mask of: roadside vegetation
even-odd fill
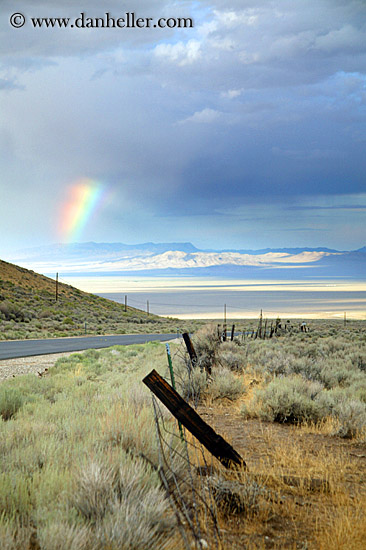
[[[52,279],[6,262],[0,261],[0,339],[4,340],[88,335],[141,333],[176,332],[177,328],[181,328],[182,322],[176,319],[157,316],[128,306],[126,312],[124,305],[80,290],[64,283],[59,283],[57,302],[55,297],[56,283]],[[193,330],[202,323],[192,321],[184,322],[184,329]]]
[[[41,379],[33,375],[23,376],[4,382],[0,388],[1,439],[0,496],[0,549],[6,550],[34,548],[49,550],[159,548],[174,533],[174,522],[157,474],[140,454],[157,463],[157,445],[154,426],[154,419],[149,391],[140,383],[150,364],[161,363],[165,353],[164,345],[153,343],[142,346],[117,347],[100,351],[91,350],[62,359]]]
[[[79,353],[61,359],[41,377],[29,375],[7,380],[0,385],[0,510],[0,548],[7,550],[34,549],[41,550],[206,549],[258,549],[357,550],[363,548],[366,530],[366,328],[363,321],[343,324],[335,322],[311,322],[309,332],[301,332],[296,325],[267,341],[240,335],[232,341],[221,342],[216,325],[202,327],[192,337],[198,360],[193,366],[182,342],[171,344],[177,391],[194,406],[202,417],[233,445],[247,463],[247,470],[225,471],[186,431],[182,441],[175,418],[155,400],[141,381],[154,368],[170,381],[164,344],[154,343]]]
[[[366,531],[366,327],[365,321],[341,322],[320,320],[308,322],[309,332],[301,332],[299,323],[293,323],[270,339],[255,339],[249,334],[225,342],[219,341],[216,324],[197,331],[193,341],[198,357],[197,366],[189,371],[189,357],[184,353],[178,367],[181,393],[196,403],[198,409],[220,433],[225,435],[247,462],[248,470],[244,476],[222,474],[217,493],[218,502],[231,511],[224,521],[224,527],[228,532],[226,544],[228,548],[237,548],[238,540],[245,548],[302,548],[318,550],[348,549],[361,550],[364,546]],[[236,531],[236,535],[230,534],[230,528]]]

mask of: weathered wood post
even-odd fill
[[[262,309],[261,309],[259,321],[258,325],[257,334],[260,339],[262,336],[262,328],[263,314]]]
[[[231,334],[231,341],[233,341],[234,337],[235,328],[235,324],[232,325]]]
[[[189,355],[192,368],[194,368],[197,364],[198,358],[192,342],[188,333],[183,333],[183,338]]]
[[[236,450],[223,438],[213,430],[175,390],[153,369],[142,381],[169,410],[178,421],[195,436],[201,444],[227,468],[237,467],[246,469],[246,463]]]

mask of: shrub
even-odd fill
[[[214,475],[209,481],[216,505],[226,514],[231,514],[233,513],[242,514],[248,517],[255,515],[259,510],[262,499],[266,496],[268,492],[263,486],[259,485],[256,481],[248,479],[243,483],[233,480],[226,480]]]
[[[241,372],[244,370],[246,363],[246,349],[237,345],[233,342],[223,342],[219,348],[217,356],[217,360],[222,366],[227,368],[233,371]]]
[[[180,374],[178,381],[178,390],[184,399],[194,401],[195,404],[197,404],[202,396],[207,387],[207,376],[205,372],[197,368],[196,368],[189,371],[185,369]]]
[[[336,405],[334,411],[334,415],[339,419],[339,427],[334,434],[344,438],[353,438],[365,428],[366,424],[366,405],[357,400],[345,400]]]
[[[0,415],[4,420],[8,420],[13,417],[23,404],[23,398],[21,392],[17,389],[4,386],[0,388]]]
[[[93,462],[88,465],[80,472],[77,485],[77,490],[73,502],[74,505],[80,514],[88,521],[94,523],[104,517],[110,504],[113,494],[113,484],[115,475],[111,468],[104,468],[98,464]]]
[[[74,322],[71,317],[66,317],[64,318],[62,323],[66,325],[74,325]]]
[[[14,304],[7,301],[3,301],[0,305],[0,313],[2,318],[6,320],[10,320],[23,321],[24,319],[24,313],[21,309],[21,308]]]
[[[23,550],[30,547],[29,544],[32,534],[32,528],[30,527],[21,526],[17,521],[10,521],[5,519],[4,514],[0,518],[0,546],[1,550]]]
[[[194,341],[194,345],[198,358],[198,366],[203,369],[210,370],[215,363],[216,353],[220,344],[218,337],[217,331],[217,327],[214,325],[207,325],[199,329],[195,334]]]
[[[209,387],[209,392],[214,399],[226,398],[230,400],[234,400],[239,398],[245,391],[245,387],[243,382],[239,378],[235,377],[233,373],[227,368],[220,367],[215,369],[213,377],[213,381]]]
[[[37,530],[37,533],[40,544],[41,550],[91,550],[93,547],[91,543],[90,530],[86,527],[69,525],[64,521],[53,521]]]
[[[314,382],[310,382],[299,376],[276,378],[262,390],[258,390],[255,397],[255,401],[260,405],[260,415],[263,419],[283,423],[296,423],[309,420],[315,422],[324,416],[324,412],[323,408],[316,398],[323,388],[321,384]]]
[[[128,548],[132,550],[147,550],[154,546],[167,528],[165,516],[168,505],[162,491],[144,464],[139,461],[132,461],[125,457],[119,468],[106,467],[101,464],[93,463],[85,467],[84,471],[80,472],[76,493],[72,500],[78,511],[89,524],[95,527],[96,547],[117,550],[124,548]]]

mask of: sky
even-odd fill
[[[62,0],[2,0],[0,7],[0,258],[17,249],[59,242],[191,242],[200,248],[248,248],[322,246],[350,251],[366,245],[366,2],[362,0],[127,0]],[[106,12],[116,19],[130,12],[146,19],[192,17],[193,28],[32,28],[31,17],[80,17],[81,11],[89,18],[104,17]],[[22,28],[11,27],[10,16],[15,13],[24,14],[26,21]]]

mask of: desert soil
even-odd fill
[[[244,420],[234,404],[224,406],[199,407],[198,411],[204,420],[229,442],[245,460],[249,475],[253,474],[258,482],[271,489],[277,501],[272,507],[269,515],[250,519],[234,515],[224,518],[222,526],[225,542],[225,549],[240,550],[244,548],[310,550],[347,548],[342,540],[329,544],[323,539],[328,539],[328,529],[339,510],[338,505],[343,509],[354,502],[357,510],[357,499],[366,494],[366,443],[358,443],[294,426],[264,422],[254,419]],[[366,548],[364,538],[360,546],[352,544],[351,548]]]

